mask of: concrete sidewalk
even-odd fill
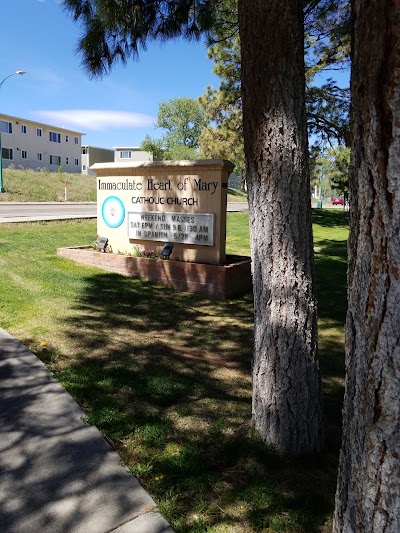
[[[109,446],[97,429],[82,422],[83,413],[75,401],[52,377],[46,368],[34,354],[0,328],[0,533],[173,533],[172,529],[158,511],[153,500],[120,462],[119,457]]]

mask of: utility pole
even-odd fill
[[[2,128],[0,124],[0,193],[4,193],[5,191],[3,184],[3,180],[2,155],[2,147],[1,138]],[[0,83],[0,89],[6,80],[12,76],[17,75],[22,75],[26,73],[25,71],[19,70],[14,73],[10,74],[3,79]]]

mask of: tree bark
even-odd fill
[[[352,84],[352,155],[350,179],[350,223],[348,289],[349,303],[346,326],[346,388],[343,415],[343,436],[337,489],[333,532],[373,532],[398,533],[400,529],[400,249],[400,0],[353,0]]]
[[[255,312],[255,332],[253,366],[253,420],[264,441],[275,446],[281,452],[296,455],[319,452],[323,443],[323,432],[321,390],[317,352],[317,310],[313,285],[313,252],[305,103],[303,4],[302,0],[239,0],[239,24],[242,56],[241,62],[244,138],[247,172]]]

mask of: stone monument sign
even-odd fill
[[[225,160],[200,160],[196,161],[171,161],[116,163],[97,163],[90,168],[96,173],[97,189],[97,232],[102,237],[106,237],[114,253],[132,254],[136,251],[154,250],[155,253],[160,253],[166,243],[173,243],[173,252],[171,256],[186,261],[223,265],[225,260],[226,212],[228,178],[233,168],[233,164]]]

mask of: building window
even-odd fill
[[[86,165],[83,165],[82,168],[83,171],[86,171],[86,167],[87,169]]]
[[[88,149],[86,148],[82,148],[82,154],[84,155],[88,153]]]
[[[74,161],[75,165],[75,166],[79,166],[79,161],[76,157]]]
[[[69,163],[69,159],[67,156],[65,159],[65,164],[68,165]]]
[[[21,125],[21,133],[23,134],[27,134],[27,126],[25,125]]]
[[[10,122],[4,121],[0,121],[0,129],[2,133],[12,133],[12,123]]]
[[[27,151],[26,150],[22,150],[21,153],[21,157],[22,159],[26,159],[28,158],[27,153]]]
[[[40,128],[36,128],[36,136],[41,137],[42,135],[42,129]]]
[[[59,156],[54,155],[50,155],[50,165],[55,165],[60,166],[61,164],[61,157]]]
[[[61,134],[53,132],[49,132],[49,138],[50,142],[61,143]]]
[[[37,160],[41,162],[43,159],[43,154],[41,153],[37,153]]]
[[[2,158],[5,160],[13,160],[13,149],[11,148],[6,148],[2,147]]]
[[[79,138],[78,137],[74,137],[74,142],[75,144],[79,144]]]
[[[132,152],[130,151],[121,151],[120,154],[120,158],[123,159],[131,159],[132,157]]]
[[[69,136],[67,135],[65,135],[65,142],[68,143],[69,141]]]

